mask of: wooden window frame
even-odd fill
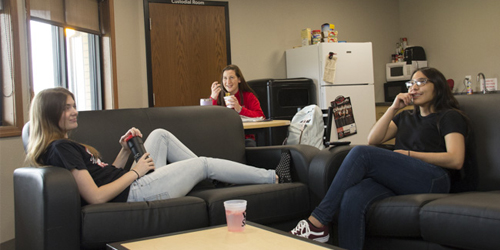
[[[0,126],[0,138],[17,136],[21,135],[23,125],[24,125],[23,109],[22,80],[21,55],[21,50],[20,46],[21,42],[20,33],[20,25],[17,1],[15,0],[4,0],[4,3],[8,3],[11,9],[10,19],[12,27],[12,37],[13,57],[13,73],[14,85],[13,94],[14,98],[13,103],[14,113],[13,111],[14,120],[13,125],[7,126]]]
[[[12,46],[14,90],[13,94],[14,98],[13,103],[13,125],[0,126],[0,138],[20,136],[24,125],[24,111],[23,88],[21,46],[20,26],[21,22],[19,19],[18,5],[17,0],[3,0],[5,5],[9,4],[11,9],[12,41]],[[102,74],[106,74],[103,80],[103,96],[104,98],[103,109],[114,109],[118,108],[118,103],[116,63],[115,29],[114,26],[114,0],[103,0],[100,11],[104,18],[109,20],[104,21],[102,28],[104,34],[101,36],[107,39],[109,46],[102,50],[101,59],[106,64],[103,68]],[[29,100],[33,99],[32,82],[29,78],[27,87],[29,90]],[[24,21],[27,25],[31,19],[28,14]],[[28,69],[31,68],[31,59],[27,59]],[[29,10],[29,0],[26,0],[26,9]]]

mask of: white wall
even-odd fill
[[[400,0],[400,13],[401,37],[407,37],[410,44],[423,46],[426,52],[429,66],[439,69],[449,79],[454,79],[455,86],[459,85],[460,90],[464,90],[463,81],[466,75],[471,75],[474,91],[479,92],[479,87],[476,82],[476,77],[479,72],[485,73],[486,78],[495,78],[500,79],[500,0],[481,0],[477,1],[463,0]]]

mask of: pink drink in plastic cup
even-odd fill
[[[224,202],[225,210],[226,214],[226,218],[228,229],[228,231],[233,232],[243,232],[245,228],[246,220],[246,207],[247,201],[245,200],[230,200]]]
[[[201,98],[200,101],[200,105],[203,106],[208,106],[212,105],[212,99],[208,98]]]

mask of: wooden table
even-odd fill
[[[245,250],[265,249],[274,250],[280,249],[289,250],[298,250],[309,249],[313,250],[328,249],[342,249],[331,245],[322,243],[294,236],[288,233],[254,223],[248,222],[244,232],[228,232],[226,225],[217,226],[188,231],[129,241],[109,244],[108,243],[107,248],[113,250],[148,250],[155,249],[160,250],[167,249],[184,250],[182,249],[190,250],[205,249],[224,250],[228,249]]]
[[[243,122],[243,126],[245,130],[250,129],[266,128],[273,127],[286,126],[290,125],[290,121],[288,120],[270,120],[272,121],[268,121],[248,122]]]
[[[290,120],[272,120],[270,121],[247,122],[243,122],[243,126],[246,134],[255,134],[256,138],[257,146],[268,146],[272,145],[271,129],[275,127],[290,126]]]

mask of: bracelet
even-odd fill
[[[136,180],[140,178],[141,178],[137,171],[136,172],[133,168],[132,170],[129,170],[135,172],[138,178]]]

